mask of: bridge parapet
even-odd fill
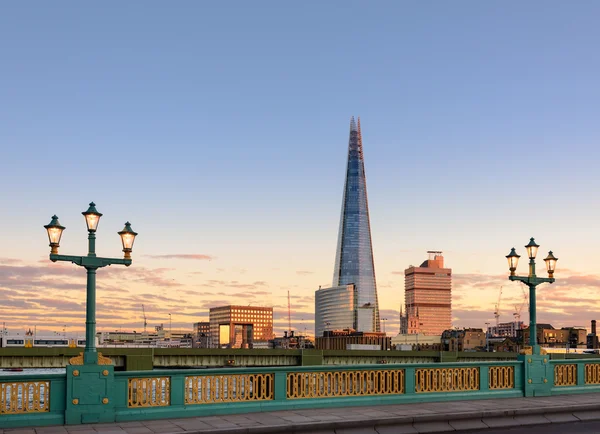
[[[115,372],[112,366],[68,366],[67,374],[0,376],[0,428],[57,424],[71,424],[201,416],[289,409],[458,400],[600,392],[600,359],[561,360],[551,361],[545,356],[524,355],[513,361],[319,366],[305,366],[205,369],[170,369],[146,371]]]

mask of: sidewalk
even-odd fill
[[[387,434],[448,432],[462,430],[511,427],[515,426],[600,420],[600,393],[531,398],[477,400],[357,407],[283,411],[148,421],[87,425],[57,426],[40,428],[0,429],[0,434],[138,434],[209,433],[230,434],[291,433],[306,434]]]

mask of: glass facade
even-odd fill
[[[370,307],[374,309],[373,326],[370,331],[380,332],[380,321],[372,246],[363,153],[362,139],[359,118],[358,125],[352,117],[350,128],[350,134],[346,174],[335,263],[332,287],[336,287],[352,283],[356,286],[357,296],[356,307]]]
[[[324,331],[342,330],[355,327],[354,323],[355,313],[355,304],[356,294],[354,285],[350,284],[341,286],[329,288],[321,288],[315,292],[315,337],[323,336]]]

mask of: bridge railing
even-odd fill
[[[198,416],[298,408],[370,405],[377,404],[523,396],[523,382],[522,361],[509,362],[406,364],[388,365],[246,368],[187,370],[165,370],[115,373],[115,414],[118,421],[175,417]]]
[[[26,426],[63,425],[65,418],[66,374],[38,374],[36,375],[22,375],[0,376],[0,428],[16,426]]]
[[[552,370],[553,383],[552,394],[568,394],[577,393],[596,392],[600,391],[600,360],[596,359],[569,359],[565,360],[551,360],[550,363]]]
[[[532,396],[600,391],[600,359],[566,360],[551,361],[545,356],[523,356],[517,361],[473,362],[319,366],[164,370],[114,372],[113,366],[67,366],[67,374],[0,376],[0,428],[31,426],[172,418],[303,408],[368,405]]]

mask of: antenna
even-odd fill
[[[144,333],[148,332],[147,331],[147,320],[145,312],[144,304],[142,304],[143,313],[144,323],[143,322],[144,329]]]
[[[494,314],[496,321],[496,333],[497,333],[499,325],[500,308],[501,302],[502,290],[503,286],[501,286],[499,292],[497,304],[495,306],[495,310]]]
[[[288,331],[291,336],[291,310],[290,293],[288,289]]]

